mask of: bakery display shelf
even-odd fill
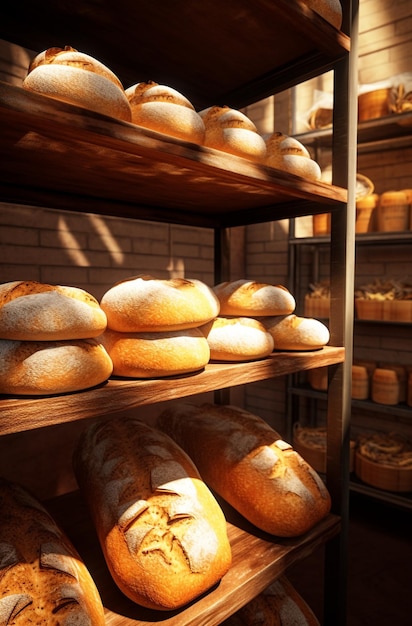
[[[198,110],[215,104],[241,108],[332,68],[334,63],[347,55],[350,48],[350,38],[332,26],[299,0],[224,0],[204,0],[200,3],[181,0],[160,3],[149,0],[96,3],[90,0],[68,5],[50,0],[42,0],[35,5],[29,0],[16,0],[0,21],[0,37],[36,52],[55,46],[69,45],[96,58],[107,65],[120,79],[126,88],[138,82],[151,80],[168,85],[184,93]]]
[[[351,476],[350,485],[349,483],[350,490],[368,497],[376,499],[391,505],[405,509],[412,510],[412,493],[401,493],[386,491],[374,487],[362,482],[355,476]]]
[[[309,180],[210,148],[186,142],[49,98],[20,88],[0,83],[0,123],[2,139],[0,153],[3,165],[0,177],[2,200],[52,208],[208,227],[226,227],[293,217],[307,213],[338,209],[346,202],[347,190],[320,182]]]
[[[88,418],[98,415],[102,416],[128,410],[140,406],[177,399],[197,394],[209,392],[289,374],[298,371],[320,366],[343,362],[345,352],[344,348],[327,346],[320,350],[305,352],[279,352],[259,361],[244,363],[209,363],[203,371],[184,376],[148,380],[120,379],[111,378],[108,382],[96,388],[75,393],[44,397],[3,397],[0,401],[0,435],[4,435]]]
[[[232,549],[232,566],[219,584],[190,605],[181,610],[171,612],[155,611],[143,608],[128,600],[117,588],[110,576],[84,502],[79,493],[75,492],[58,498],[45,505],[70,538],[84,560],[99,590],[106,613],[106,626],[147,626],[157,624],[168,626],[216,626],[263,590],[284,572],[288,567],[307,556],[339,533],[340,525],[339,517],[331,514],[306,534],[297,538],[277,538],[262,532],[250,524],[225,503],[221,503],[228,522],[228,534]]]
[[[400,231],[398,232],[376,232],[356,234],[355,239],[356,245],[393,245],[412,244],[412,231]],[[291,237],[288,242],[292,245],[309,245],[330,244],[330,235],[318,235],[320,236],[306,237]]]

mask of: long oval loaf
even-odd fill
[[[157,425],[177,442],[192,458],[205,482],[255,526],[273,535],[289,537],[304,534],[330,512],[330,496],[324,484],[318,475],[288,443],[261,418],[240,408],[205,403],[199,406],[192,404],[179,404],[159,414]]]
[[[0,624],[18,626],[42,626],[46,625],[61,626],[105,626],[104,611],[98,591],[88,570],[73,545],[46,510],[35,498],[19,485],[0,479]]]
[[[74,468],[79,484],[88,504],[108,567],[114,581],[123,593],[136,603],[149,608],[161,610],[177,609],[208,590],[219,581],[229,568],[231,561],[231,551],[227,536],[226,521],[216,500],[200,477],[193,463],[174,441],[160,431],[133,417],[121,417],[93,424],[84,431],[74,453]]]

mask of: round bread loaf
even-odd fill
[[[211,588],[227,573],[231,563],[231,550],[227,535],[226,520],[217,502],[201,478],[191,459],[165,434],[134,418],[122,416],[108,421],[95,423],[85,430],[76,448],[74,456],[74,470],[82,492],[88,504],[108,567],[115,582],[123,593],[137,604],[160,610],[176,609],[186,604]]]
[[[210,357],[212,360],[225,361],[246,361],[258,359],[266,357],[273,352],[274,343],[271,335],[259,321],[248,317],[241,317],[231,318],[219,317],[200,328],[207,339],[210,350]]]
[[[98,302],[90,293],[75,287],[45,284],[34,281],[14,281],[0,284],[0,338],[26,341],[63,340],[90,338],[97,337],[105,330],[107,323],[106,315],[100,307]]]
[[[132,123],[182,140],[199,144],[203,143],[205,132],[204,124],[200,116],[187,98],[173,88],[152,81],[138,83],[125,90],[132,111]]]
[[[277,536],[297,536],[306,532],[327,515],[330,509],[330,495],[319,476],[288,443],[262,419],[242,409],[231,406],[208,404],[197,405],[181,403],[170,407],[159,415],[157,425],[180,445],[192,459],[206,483],[249,521],[260,529]]]
[[[21,626],[51,624],[58,626],[105,626],[104,611],[98,590],[85,564],[68,538],[41,504],[20,485],[0,479],[0,623],[6,625]]]
[[[317,13],[337,29],[341,29],[343,16],[342,13],[342,8],[340,0],[303,0],[311,9]]]
[[[244,279],[240,279],[235,281],[229,281],[221,283],[212,288],[219,301],[220,305],[220,314],[227,316],[249,316],[251,317],[262,316],[285,315],[293,312],[296,305],[295,300],[291,293],[283,286],[279,285],[272,285]]]
[[[183,374],[193,372],[204,368],[210,359],[210,350],[207,340],[198,328],[184,330],[140,333],[127,333],[108,330],[100,337],[113,363],[113,375],[136,378],[152,378]]]
[[[121,82],[113,72],[99,61],[88,55],[67,46],[63,48],[50,48],[37,55],[30,64],[27,75],[22,83],[24,88],[62,101],[126,121],[131,121],[131,109]]]
[[[289,172],[293,174],[313,180],[320,180],[322,174],[318,163],[312,159],[306,147],[293,137],[290,137],[279,132],[274,132],[266,141],[266,151],[265,164],[269,166]]]
[[[290,314],[292,315],[263,318],[261,320],[263,324],[272,336],[275,350],[286,350],[303,351],[320,349],[328,343],[330,338],[329,330],[323,323],[318,320],[311,318],[300,317],[294,314]]]
[[[104,294],[101,300],[100,305],[107,315],[108,328],[122,332],[142,332],[179,330],[197,327],[215,318],[219,313],[219,302],[213,291],[202,282],[196,279],[185,279],[181,278],[167,279],[158,279],[151,276],[138,275],[117,283]]]
[[[216,149],[254,161],[262,161],[266,152],[266,147],[264,139],[260,136],[254,123],[245,115],[239,111],[226,106],[213,106],[203,110],[199,114],[203,120],[205,127],[205,134],[204,145],[208,147]]]
[[[24,341],[0,340],[0,393],[16,395],[49,395],[77,391],[95,386],[107,380],[111,374],[113,366],[110,358],[103,346],[95,339],[83,339],[68,341]]]
[[[222,623],[223,626],[321,626],[312,610],[285,576],[281,576],[264,591],[263,593],[259,594],[227,620]]]

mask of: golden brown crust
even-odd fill
[[[311,9],[317,13],[337,29],[340,29],[342,25],[342,8],[341,4],[339,0],[303,0]]]
[[[306,147],[294,138],[279,132],[276,132],[266,139],[266,149],[265,164],[269,166],[289,172],[293,174],[307,178],[311,180],[320,180],[321,176],[321,171],[317,162],[312,159]]]
[[[299,351],[316,350],[322,348],[329,342],[330,336],[328,328],[321,321],[311,318],[301,317],[294,314],[290,315],[260,318],[263,324],[273,337],[275,350],[284,350]]]
[[[239,317],[231,318],[219,317],[201,328],[207,340],[210,350],[210,357],[212,360],[227,361],[247,361],[266,357],[272,353],[274,346],[273,340],[270,334],[259,321],[248,317]]]
[[[64,626],[70,623],[80,626],[105,626],[104,611],[98,591],[90,574],[73,545],[38,501],[19,485],[0,480],[0,623],[19,626],[53,624],[57,626]]]
[[[213,287],[213,290],[219,300],[220,306],[220,314],[227,316],[248,316],[252,317],[263,316],[285,315],[293,312],[296,304],[293,296],[283,285],[273,285],[245,279],[240,279],[235,281],[229,281],[221,283]]]
[[[107,316],[108,328],[121,332],[153,332],[178,330],[198,327],[216,317],[219,312],[219,301],[211,289],[199,280],[178,278],[172,279],[158,279],[151,276],[139,275],[116,284],[104,294],[100,304]]]
[[[34,281],[14,281],[0,284],[0,338],[27,341],[86,339],[99,336],[105,329],[107,324],[106,316],[96,299],[86,291],[75,287],[45,284]]]
[[[124,594],[137,603],[147,607],[162,610],[179,608],[211,588],[228,570],[231,560],[231,551],[227,537],[226,522],[220,507],[200,477],[196,467],[186,454],[166,435],[136,419],[123,417],[97,423],[85,430],[75,450],[74,467],[78,481],[89,506],[107,564],[114,580]]]
[[[232,406],[179,404],[161,413],[158,419],[158,426],[173,438],[192,458],[207,484],[257,527],[271,534],[281,536],[297,536],[307,531],[328,514],[330,507],[330,497],[326,488],[316,472],[262,419],[244,410]]]
[[[0,340],[0,393],[15,395],[48,395],[78,391],[97,385],[107,380],[112,372],[112,361],[101,343],[95,339],[80,339],[69,341],[22,341]]]
[[[113,363],[113,375],[136,378],[152,378],[183,374],[193,372],[204,368],[210,359],[210,350],[207,340],[199,329],[195,328],[178,331],[172,331],[137,333],[130,333],[108,330],[100,337]]]

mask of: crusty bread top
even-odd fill
[[[342,8],[340,0],[303,0],[311,9],[317,13],[337,29],[341,29],[343,15],[342,12]]]
[[[329,342],[330,336],[329,330],[323,323],[316,319],[303,317],[298,316],[294,314],[289,314],[291,315],[262,318],[261,321],[273,337],[275,349],[286,350],[309,350],[318,349],[324,346]]]
[[[146,82],[141,82],[131,86],[126,89],[126,95],[132,107],[149,102],[161,102],[177,104],[190,109],[194,111],[195,109],[189,100],[182,94],[175,89],[165,85],[161,85],[153,81]]]
[[[105,622],[103,607],[96,587],[89,573],[77,552],[66,536],[39,502],[21,486],[0,479],[0,623],[24,626],[42,626],[46,624],[86,626],[104,626]]]
[[[212,360],[242,361],[262,358],[268,356],[273,350],[274,345],[272,337],[260,321],[249,317],[219,317],[200,328],[205,335],[210,348],[210,356]]]
[[[96,337],[104,331],[107,325],[106,315],[100,307],[98,302],[90,293],[75,287],[45,284],[34,281],[13,281],[6,283],[0,284],[0,338],[7,339],[35,341],[40,340],[64,340]]]
[[[203,120],[207,131],[210,131],[214,129],[233,128],[240,128],[252,131],[257,133],[257,129],[253,121],[240,111],[231,108],[227,106],[211,106],[199,112],[199,114]]]
[[[221,283],[213,287],[214,292],[218,298],[220,303],[220,315],[245,316],[252,316],[281,315],[290,313],[294,311],[296,305],[295,300],[291,293],[283,285],[272,285],[251,280],[241,279],[234,281],[229,281]]]
[[[204,283],[196,279],[185,279],[181,278],[167,279],[158,279],[148,275],[138,275],[117,283],[104,294],[100,303],[107,316],[108,328],[122,332],[142,332],[176,330],[201,326],[217,316],[219,312],[219,302],[213,291]]]

